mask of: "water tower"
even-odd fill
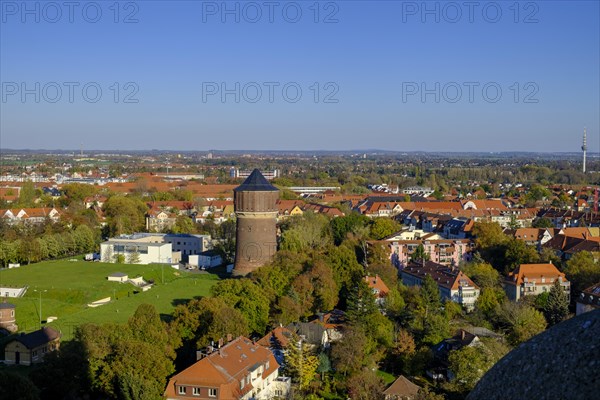
[[[234,189],[234,207],[237,220],[236,231],[236,252],[233,272],[233,276],[244,276],[255,270],[269,261],[275,253],[277,248],[276,237],[276,220],[278,211],[277,202],[279,195],[279,190],[269,183],[259,170],[255,169],[245,181],[238,187]]]

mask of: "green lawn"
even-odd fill
[[[394,382],[394,381],[398,378],[393,375],[387,372],[381,370],[377,370],[376,372],[377,376],[378,376],[383,379],[384,383],[386,386]]]
[[[39,328],[40,292],[43,320],[50,316],[57,316],[57,320],[49,324],[62,330],[64,340],[69,340],[72,336],[73,328],[83,323],[125,322],[141,302],[153,304],[165,320],[176,305],[195,297],[208,295],[210,287],[220,278],[212,274],[196,274],[174,270],[167,265],[143,265],[113,264],[78,261],[59,260],[27,265],[20,268],[0,271],[0,286],[17,286],[28,285],[29,289],[23,298],[10,298],[8,301],[16,305],[16,316],[20,331],[31,331]],[[139,289],[128,283],[109,282],[106,277],[113,272],[123,272],[132,277],[142,275],[146,281],[155,280],[155,286],[147,292],[133,293]],[[106,297],[117,297],[111,303],[94,308],[87,307],[87,304]]]

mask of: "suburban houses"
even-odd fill
[[[169,400],[182,400],[190,398],[238,400],[284,398],[290,392],[290,379],[279,375],[279,365],[274,356],[268,349],[244,337],[239,337],[206,355],[191,366],[170,378],[164,396]]]
[[[565,274],[561,272],[550,262],[545,264],[522,264],[507,276],[504,282],[504,288],[509,299],[513,301],[517,301],[524,296],[538,295],[545,292],[549,292],[555,280],[559,281],[566,294],[570,294],[570,282],[565,278]]]
[[[410,263],[400,271],[402,282],[408,286],[422,286],[424,280],[427,275],[431,276],[438,286],[442,299],[447,299],[459,304],[468,310],[472,310],[480,293],[480,289],[472,280],[456,267],[450,267],[430,261],[417,260]]]

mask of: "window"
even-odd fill
[[[208,393],[209,397],[217,397],[217,389],[211,388],[209,390],[208,388]]]
[[[193,395],[195,396],[199,396],[200,394],[200,388],[196,387],[194,387],[193,390]]]
[[[179,386],[178,389],[178,394],[186,394],[186,387],[182,386]]]

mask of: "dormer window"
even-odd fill
[[[178,394],[183,395],[187,394],[186,393],[186,387],[184,386],[179,386],[178,389]]]

